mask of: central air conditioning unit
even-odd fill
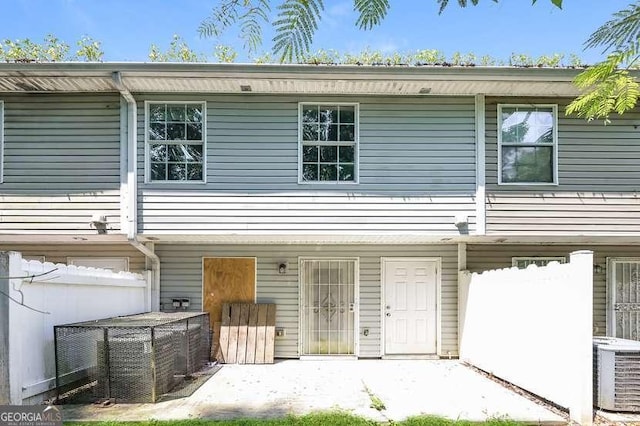
[[[640,412],[640,342],[632,340],[604,337],[594,337],[593,342],[594,405],[604,410],[630,412]]]

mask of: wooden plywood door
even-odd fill
[[[214,332],[214,338],[212,346],[212,354],[213,358],[219,358],[219,342],[222,314],[222,304],[227,303],[255,303],[256,269],[256,262],[254,258],[205,258],[203,268],[203,309],[210,314],[211,326]]]

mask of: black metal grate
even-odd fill
[[[155,402],[162,396],[181,384],[183,380],[205,367],[209,360],[211,340],[209,313],[150,313],[71,324],[55,326],[56,379],[57,399],[72,402],[91,402],[107,399],[123,402]]]

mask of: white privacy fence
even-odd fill
[[[39,402],[55,385],[55,359],[53,326],[56,325],[145,312],[149,310],[150,297],[148,279],[142,275],[125,272],[114,273],[108,270],[22,260],[20,253],[10,252],[0,252],[0,322],[0,349],[0,357],[4,362],[0,361],[0,403],[18,404]]]
[[[460,358],[479,368],[570,410],[571,418],[581,424],[592,424],[592,316],[593,294],[593,254],[587,250],[571,253],[570,263],[564,264],[552,263],[544,267],[530,266],[521,270],[515,268],[487,271],[480,274],[462,271],[459,278]]]

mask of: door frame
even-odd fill
[[[640,257],[606,257],[606,285],[605,283],[606,290],[606,331],[605,329],[606,336],[615,337],[615,330],[616,332],[615,321],[614,307],[615,297],[615,263],[634,262],[640,263]]]
[[[253,259],[254,263],[254,304],[257,300],[258,274],[258,268],[257,257],[253,256],[222,256],[208,255],[206,256],[202,256],[201,261],[201,307],[204,312],[204,282],[205,278],[204,271],[204,267],[205,259]]]
[[[436,355],[441,356],[442,329],[441,296],[441,285],[442,257],[380,257],[380,283],[381,297],[380,310],[381,326],[380,349],[381,358],[386,356],[386,342],[385,311],[386,299],[385,290],[386,284],[385,280],[386,274],[386,266],[387,262],[396,261],[419,261],[427,263],[432,262],[436,262]],[[406,358],[410,358],[415,357],[415,355],[407,355]],[[432,354],[423,354],[426,355],[434,355]],[[396,356],[394,354],[389,356]]]
[[[316,359],[322,360],[331,359],[347,359],[359,357],[360,343],[359,339],[360,337],[360,258],[351,256],[338,257],[334,256],[299,256],[298,259],[298,351],[298,358],[311,360]],[[302,350],[303,346],[303,314],[302,307],[304,302],[303,285],[303,271],[302,262],[305,260],[315,260],[324,261],[328,260],[343,261],[355,261],[354,272],[354,302],[355,306],[354,315],[354,355],[304,355]]]

